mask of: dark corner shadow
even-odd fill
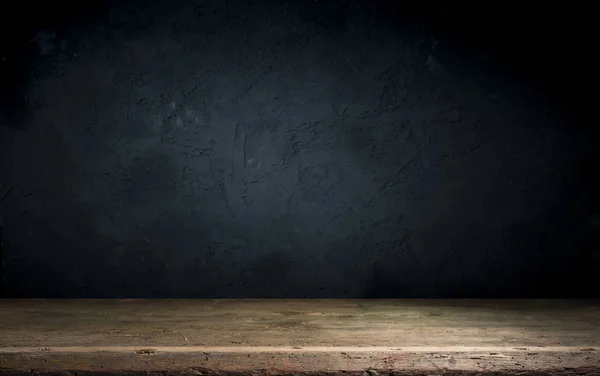
[[[446,290],[443,283],[435,281],[439,297],[480,298],[484,297],[547,298],[573,297],[588,298],[600,298],[600,282],[591,265],[597,264],[600,257],[600,184],[600,153],[597,148],[600,137],[600,125],[596,120],[594,98],[585,88],[592,82],[594,71],[588,68],[592,21],[588,9],[553,9],[549,7],[534,15],[527,12],[510,10],[491,5],[485,9],[462,10],[455,4],[428,8],[416,6],[414,2],[396,2],[383,0],[376,3],[380,11],[384,12],[391,21],[403,24],[409,20],[440,41],[440,45],[450,46],[451,52],[474,61],[489,76],[511,79],[531,85],[545,96],[545,102],[561,118],[563,125],[575,130],[587,138],[582,157],[567,167],[567,177],[561,190],[564,201],[556,202],[547,212],[545,242],[541,247],[554,257],[546,257],[540,251],[535,258],[525,260],[529,268],[521,281],[515,281],[514,288],[496,290],[492,285],[480,290],[460,272],[450,273],[447,282],[454,285]],[[386,298],[401,295],[408,297],[424,297],[416,288],[393,271],[399,267],[387,263],[374,268],[365,288],[364,298]],[[527,231],[520,231],[519,242],[526,246]],[[491,59],[481,60],[476,57],[483,52]],[[455,240],[452,246],[459,246],[461,241],[468,243],[469,239]],[[559,23],[570,24],[572,28],[557,27]],[[572,233],[573,237],[567,239],[560,234]],[[588,269],[580,271],[581,265],[589,265]]]
[[[0,5],[0,125],[12,128],[22,128],[28,119],[29,109],[32,104],[29,88],[33,83],[36,69],[43,72],[45,68],[39,58],[51,58],[55,49],[46,49],[47,44],[60,39],[71,28],[77,24],[95,19],[104,14],[109,4],[109,0],[94,0],[81,3],[74,3],[61,0],[54,2],[40,2],[26,1],[11,3],[10,7],[6,4]]]

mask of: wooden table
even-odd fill
[[[128,374],[199,375],[231,373],[264,374],[321,374],[344,371],[348,374],[441,375],[523,374],[525,370],[538,374],[572,375],[577,374],[600,375],[600,301],[496,300],[0,300],[0,374],[29,374],[34,369],[44,374],[65,374],[81,372],[104,374]]]

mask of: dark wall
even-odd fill
[[[42,11],[42,23],[32,21],[4,37],[2,108],[0,131],[0,213],[4,219],[5,296],[82,297],[403,297],[590,296],[598,293],[600,266],[594,216],[598,214],[596,133],[586,114],[591,102],[585,92],[586,73],[581,68],[585,22],[578,22],[577,35],[555,30],[555,18],[518,16],[509,19],[495,11],[464,14],[443,9],[422,10],[392,2],[326,1],[211,1],[99,2],[86,10],[53,4]]]

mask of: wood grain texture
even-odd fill
[[[273,374],[298,373],[323,374],[330,372],[396,374],[520,374],[527,372],[562,374],[600,374],[600,301],[499,300],[0,300],[0,370],[15,375],[25,373],[61,374],[72,372],[146,374],[150,372],[191,375],[229,373]]]

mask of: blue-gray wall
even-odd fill
[[[483,38],[462,43],[459,39],[478,30],[449,34],[454,15],[435,14],[444,24],[403,16],[378,3],[325,1],[225,1],[167,1],[100,6],[96,10],[33,29],[32,41],[4,61],[4,71],[12,70],[10,90],[5,89],[0,134],[0,197],[9,192],[0,204],[4,224],[6,296],[38,296],[359,297],[576,295],[599,286],[591,276],[600,271],[591,243],[595,164],[592,133],[550,87],[527,79],[530,70],[513,71],[503,51]],[[526,67],[542,70],[547,62],[530,60]]]

